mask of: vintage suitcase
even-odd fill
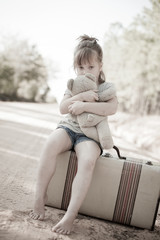
[[[122,224],[153,230],[158,210],[160,198],[160,164],[155,162],[147,161],[138,159],[121,157],[118,148],[114,147],[117,152],[119,157],[105,156],[101,156],[97,161],[94,172],[90,188],[84,201],[79,211],[79,213],[111,221]],[[58,158],[56,172],[51,181],[48,188],[48,201],[46,205],[66,210],[70,200],[72,182],[77,170],[77,160],[75,152],[71,151],[67,151],[66,153],[60,154]]]

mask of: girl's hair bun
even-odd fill
[[[98,40],[98,39],[93,37],[89,37],[89,36],[85,34],[81,36],[77,39],[81,42],[80,43],[85,41],[89,41],[96,44]]]

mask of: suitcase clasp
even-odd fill
[[[152,165],[154,164],[150,161],[147,161],[146,164],[148,165]]]

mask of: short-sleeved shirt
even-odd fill
[[[63,118],[59,123],[58,126],[63,126],[67,127],[73,131],[77,133],[83,133],[82,130],[81,130],[77,120],[77,116],[69,113],[64,117]],[[70,90],[68,89],[67,88],[64,94],[65,95],[70,95],[71,97],[73,96]],[[104,83],[108,85],[106,86],[115,86],[111,83],[106,82]]]

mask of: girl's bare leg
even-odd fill
[[[72,185],[72,191],[70,203],[67,210],[66,214],[64,216],[58,224],[52,228],[52,231],[63,234],[69,234],[71,230],[73,222],[85,197],[89,188],[92,177],[93,172],[96,161],[100,154],[100,149],[96,143],[92,141],[87,141],[77,144],[75,150],[77,155],[78,161],[78,169]]]
[[[71,146],[71,142],[70,138],[64,129],[56,129],[49,137],[42,152],[42,154],[40,159],[40,163],[39,167],[37,180],[36,187],[35,200],[34,207],[33,211],[30,212],[30,217],[36,220],[43,220],[45,214],[44,207],[47,196],[46,195],[48,185],[55,171],[56,165],[56,161],[57,155],[61,153],[62,152],[67,151]]]

